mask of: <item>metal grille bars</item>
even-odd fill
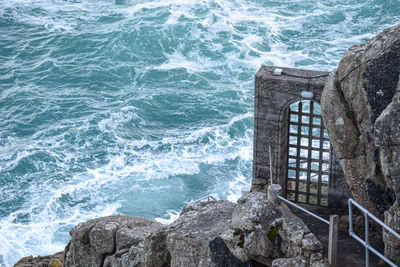
[[[288,121],[289,125],[288,130],[287,151],[288,155],[287,160],[287,181],[286,194],[288,199],[297,202],[310,204],[327,206],[328,185],[330,154],[330,146],[329,139],[324,128],[319,104],[309,100],[303,100],[292,104],[289,108],[288,117]]]

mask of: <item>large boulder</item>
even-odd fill
[[[400,196],[400,152],[399,148],[400,140],[399,84],[400,70],[400,24],[384,30],[384,31],[366,43],[354,46],[345,52],[336,70],[332,71],[328,79],[321,98],[322,116],[333,147],[340,162],[356,201],[378,216],[383,217],[384,212],[391,207],[390,214],[395,215],[400,213],[399,202],[394,203],[395,199]],[[400,221],[388,215],[387,222],[391,222],[393,227],[400,228],[392,222],[400,222]]]
[[[161,224],[141,218],[128,216],[116,215],[95,219],[79,224],[70,231],[71,239],[64,252],[64,267],[93,266],[143,266],[143,248],[145,238],[151,233],[162,228]]]
[[[229,228],[230,222],[235,204],[228,201],[211,201],[209,202],[199,202],[191,205],[182,211],[179,218],[166,229],[152,234],[146,241],[145,256],[144,255],[146,266],[161,266],[164,264],[171,264],[171,266],[227,266],[223,264],[229,262],[229,266],[249,266],[247,262],[242,262],[235,257],[229,250],[225,244],[219,237],[224,232]],[[163,256],[168,254],[168,258]]]
[[[229,248],[235,256],[244,262],[248,261],[252,259],[265,264],[270,264],[271,259],[274,251],[274,246],[270,231],[275,220],[282,217],[282,212],[279,206],[271,202],[267,201],[267,194],[260,192],[251,192],[244,195],[238,200],[238,204],[233,213],[229,230],[224,233],[223,238]]]
[[[271,266],[273,260],[277,258],[290,258],[298,256],[303,258],[307,267],[310,262],[310,258],[315,254],[322,253],[322,244],[309,229],[302,220],[295,216],[285,204],[269,202],[266,194],[261,192],[251,192],[245,194],[238,200],[238,204],[233,212],[232,219],[229,230],[224,233],[222,237],[232,253],[239,259],[244,262],[252,260]]]

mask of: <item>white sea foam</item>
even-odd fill
[[[7,80],[19,74],[18,80],[22,80],[21,70],[34,71],[49,65],[66,73],[68,80],[76,60],[82,57],[90,57],[91,52],[58,57],[51,46],[65,36],[101,36],[112,44],[107,46],[100,42],[93,53],[102,64],[116,57],[115,50],[124,55],[134,55],[141,62],[113,61],[110,71],[93,61],[86,68],[83,76],[93,78],[86,73],[108,72],[124,65],[132,69],[132,87],[110,88],[110,83],[106,84],[105,94],[88,105],[95,110],[90,114],[48,123],[27,137],[2,136],[4,129],[0,130],[0,173],[6,175],[15,171],[19,176],[9,178],[17,184],[7,184],[0,189],[2,202],[15,204],[12,211],[9,207],[1,207],[0,212],[7,210],[8,214],[0,218],[0,254],[6,266],[12,266],[21,256],[50,254],[62,250],[68,239],[68,229],[80,222],[97,217],[123,212],[133,215],[139,214],[167,224],[176,220],[184,204],[210,194],[234,202],[249,188],[251,178],[253,75],[262,64],[330,70],[335,67],[343,51],[349,46],[366,40],[385,27],[397,21],[400,17],[378,15],[379,23],[372,17],[360,15],[360,10],[369,6],[373,2],[303,1],[300,6],[295,0],[278,2],[235,0],[208,0],[126,1],[121,6],[112,1],[100,1],[0,0],[0,15],[4,19],[30,26],[48,33],[47,40],[17,40],[18,52],[5,62],[1,62],[10,72],[3,76]],[[127,88],[138,91],[139,95],[126,97],[142,103],[154,103],[152,98],[178,86],[166,85],[147,75],[153,71],[164,73],[174,71],[182,75],[182,81],[194,86],[184,90],[198,96],[202,103],[193,101],[194,105],[209,105],[210,109],[215,108],[216,98],[232,107],[241,106],[238,110],[218,110],[223,116],[205,119],[178,129],[165,127],[161,132],[150,127],[152,120],[143,118],[141,107],[128,104],[124,94],[120,95],[120,101],[107,108],[110,98]],[[44,86],[28,82],[24,85],[18,84],[1,92],[1,99],[20,99],[14,93],[32,94],[42,101],[47,101],[49,96],[43,94]],[[153,55],[145,47],[135,46],[136,50],[129,46],[155,36],[140,35],[146,27],[157,37],[156,44],[161,42],[159,60],[147,60]],[[88,88],[70,88],[63,90],[51,87],[52,96],[60,91],[60,98],[73,94],[89,99],[100,92],[88,93]],[[21,63],[19,57],[36,46],[43,54],[39,60],[29,64]],[[186,191],[196,185],[196,178],[207,185],[202,192]],[[344,14],[338,23],[328,23],[335,11]],[[126,73],[114,79],[117,84],[125,78]],[[202,82],[209,84],[206,89],[195,86]],[[153,213],[146,209],[157,204]],[[218,78],[212,78],[203,73],[211,73]],[[206,99],[213,100],[212,104],[202,102]],[[225,91],[229,96],[216,96]],[[152,25],[152,18],[161,20]],[[182,34],[179,38],[168,34]],[[30,169],[24,173],[25,163]],[[80,81],[80,76],[71,78]],[[142,48],[146,53],[140,54]]]
[[[33,197],[18,211],[0,221],[0,235],[7,241],[2,244],[3,257],[5,261],[10,263],[22,256],[29,254],[37,255],[61,250],[66,242],[61,240],[55,241],[54,236],[59,234],[60,230],[91,218],[114,214],[121,205],[117,203],[107,203],[107,199],[100,199],[107,196],[101,192],[104,185],[123,184],[125,179],[134,174],[141,174],[143,178],[151,180],[169,177],[182,174],[194,175],[199,172],[199,163],[213,164],[238,157],[249,161],[249,144],[251,140],[251,135],[245,136],[243,140],[231,140],[227,132],[235,123],[251,118],[251,113],[237,116],[226,123],[218,126],[201,128],[187,133],[180,134],[180,137],[166,137],[159,141],[148,141],[144,140],[128,142],[124,140],[125,151],[129,154],[110,155],[106,165],[93,169],[87,168],[86,174],[77,175],[57,186],[53,184],[32,184],[29,190]],[[103,132],[111,131],[126,120],[126,116],[111,115],[106,122],[100,120],[99,125]],[[29,149],[35,150],[41,141],[37,143],[32,143],[28,149],[22,147],[8,149],[18,151],[15,165],[23,158],[30,156]],[[170,145],[170,149],[162,153],[149,151],[138,154],[135,150],[147,145],[156,149],[165,144]],[[60,201],[67,196],[73,197],[75,201],[80,201],[87,197],[92,198],[84,203],[68,208]],[[170,223],[178,217],[178,211],[169,210],[164,218],[157,218],[156,220],[163,223]],[[212,143],[205,146],[193,145],[206,136],[212,137]],[[24,224],[13,222],[21,216],[28,216],[29,224]],[[86,205],[94,205],[88,212]],[[53,142],[53,146],[59,146],[63,144]],[[38,208],[42,211],[37,213]],[[243,143],[239,147],[238,143]]]
[[[155,218],[155,222],[156,221],[160,223],[165,224],[167,225],[170,224],[175,221],[175,220],[179,218],[179,212],[175,210],[168,210],[166,216],[164,216],[168,218]]]
[[[53,253],[63,250],[66,244],[65,239],[59,240],[55,239],[55,235],[59,235],[61,229],[66,229],[64,231],[80,222],[88,220],[97,217],[110,215],[114,213],[119,206],[114,205],[98,207],[97,210],[85,211],[74,210],[72,214],[63,218],[46,209],[38,214],[30,214],[31,218],[29,224],[19,223],[14,222],[15,217],[19,214],[13,213],[7,218],[0,220],[0,237],[2,241],[0,244],[1,254],[6,265],[10,265],[22,257],[28,255],[44,255]],[[44,200],[36,199],[36,205],[40,205]],[[16,213],[24,213],[29,214],[29,210],[21,210]],[[34,205],[33,201],[31,209],[33,209]]]

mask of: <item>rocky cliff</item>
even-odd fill
[[[399,232],[400,228],[400,204],[398,200],[400,195],[400,109],[399,96],[400,86],[399,82],[400,70],[400,24],[384,31],[366,43],[354,46],[345,52],[336,70],[332,71],[325,86],[321,100],[322,113],[325,125],[333,147],[339,159],[355,199],[365,207],[376,215],[385,218],[385,222]],[[399,252],[400,243],[389,238],[385,238],[385,253],[392,259]]]
[[[298,218],[283,204],[269,201],[265,193],[257,192],[251,192],[241,197],[236,204],[226,201],[197,202],[183,210],[179,218],[168,227],[142,218],[117,215],[92,220],[79,224],[70,231],[71,240],[64,250],[63,266],[136,267],[142,266],[151,267],[182,266],[249,267],[255,264],[269,266],[328,266],[322,255],[322,246],[320,242],[302,221]],[[16,266],[32,266],[32,258],[27,258],[25,262],[21,261]],[[46,261],[43,266],[48,266]]]

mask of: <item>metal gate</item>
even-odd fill
[[[286,189],[286,198],[295,202],[317,205],[321,205],[328,206],[328,201],[330,144],[328,136],[323,125],[320,105],[310,100],[301,100],[290,105],[288,114],[288,120],[289,124],[288,131],[288,153]]]

